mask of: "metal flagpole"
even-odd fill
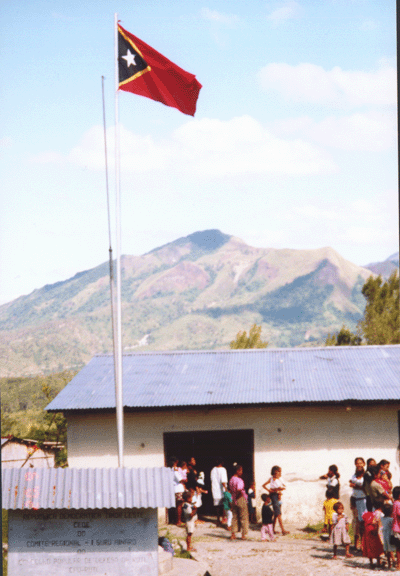
[[[109,263],[110,285],[111,315],[112,335],[114,366],[114,382],[117,382],[117,355],[116,334],[115,315],[114,310],[115,306],[114,287],[113,257],[112,250],[111,230],[110,207],[109,183],[108,170],[107,134],[106,123],[105,103],[104,84],[105,77],[102,76],[102,92],[103,114],[103,127],[104,137],[105,159],[106,192],[107,200],[108,229],[109,239]]]
[[[116,371],[117,377],[115,384],[116,404],[117,437],[118,441],[118,466],[123,468],[124,439],[123,404],[122,375],[122,333],[121,290],[121,213],[120,190],[120,145],[119,122],[118,97],[119,78],[118,69],[118,16],[115,12],[114,20],[115,63],[115,163],[116,185],[116,294],[117,298],[116,315],[117,343],[117,367]]]

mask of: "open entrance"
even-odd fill
[[[225,430],[223,431],[201,431],[164,433],[164,447],[165,461],[167,466],[171,456],[175,456],[180,460],[188,461],[193,456],[196,460],[198,472],[203,471],[205,475],[205,488],[209,494],[203,494],[203,504],[199,514],[211,515],[215,513],[211,494],[210,473],[215,464],[218,457],[223,458],[225,467],[229,478],[233,475],[235,463],[241,464],[243,468],[243,477],[247,489],[254,476],[254,430]]]

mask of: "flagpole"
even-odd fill
[[[117,358],[116,329],[114,307],[115,309],[114,284],[113,257],[112,250],[111,218],[110,217],[110,206],[108,161],[107,142],[106,115],[105,111],[104,76],[102,76],[102,92],[103,114],[103,127],[104,137],[105,159],[105,172],[106,186],[107,208],[108,224],[109,246],[109,263],[110,285],[111,315],[111,327],[113,348],[114,366],[114,382],[117,382],[117,367],[118,363]]]
[[[120,144],[119,121],[118,94],[119,83],[118,66],[118,16],[116,12],[114,15],[114,37],[115,59],[115,164],[116,186],[116,292],[117,300],[116,305],[117,351],[117,365],[115,370],[117,377],[115,384],[116,404],[117,439],[118,441],[118,467],[124,467],[124,429],[122,373],[122,322],[121,299],[121,212],[120,189]]]

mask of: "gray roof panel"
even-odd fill
[[[182,406],[294,403],[302,402],[379,401],[400,401],[400,345],[366,346],[252,350],[134,353],[123,356],[123,396],[124,406],[130,408],[154,408]],[[95,356],[71,381],[46,408],[49,410],[86,410],[115,408],[114,372],[112,355]]]
[[[110,468],[106,469],[42,468],[12,468],[2,470],[2,509],[88,509],[117,508],[146,508],[169,507],[175,506],[175,499],[173,485],[173,471],[169,468]]]

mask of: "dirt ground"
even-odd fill
[[[276,542],[261,542],[259,529],[254,526],[250,531],[246,541],[241,541],[240,536],[234,541],[229,541],[229,534],[225,529],[217,527],[210,520],[196,526],[193,542],[197,552],[193,552],[193,557],[206,565],[210,576],[331,576],[335,575],[348,576],[352,575],[363,576],[371,573],[368,559],[362,557],[360,553],[355,554],[353,558],[345,559],[344,548],[339,548],[337,560],[332,560],[332,546],[325,542],[317,534],[308,534],[294,526],[287,526],[291,534],[284,536],[279,535]],[[161,536],[168,530],[171,537],[183,543],[186,537],[185,528],[180,528],[173,526],[160,531]],[[394,568],[388,569],[386,565],[381,568],[375,567],[374,572],[386,573],[390,572],[399,573]]]

